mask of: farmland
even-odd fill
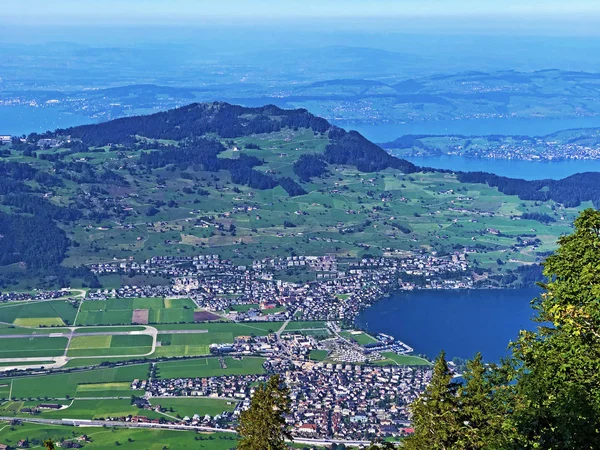
[[[75,397],[79,389],[87,390],[84,385],[103,383],[127,382],[129,383],[135,379],[143,379],[148,376],[149,364],[140,364],[123,367],[100,369],[70,373],[20,377],[11,379],[1,378],[2,384],[12,384],[12,398],[20,399],[35,398],[60,398]],[[116,395],[110,386],[105,386],[98,392],[94,392],[94,396],[100,397]],[[131,395],[129,389],[125,395]]]
[[[4,338],[0,340],[0,358],[46,357],[59,356],[64,353],[68,340],[63,337],[41,337],[29,338],[25,337],[23,338]]]
[[[171,450],[183,450],[191,448],[203,448],[207,450],[228,450],[236,446],[236,436],[230,433],[210,433],[198,435],[179,431],[164,430],[126,429],[121,428],[114,430],[109,428],[89,427],[79,427],[75,430],[69,427],[53,426],[26,423],[15,427],[0,425],[0,441],[11,445],[15,444],[25,436],[35,445],[36,441],[39,446],[44,439],[50,438],[57,442],[67,439],[72,439],[85,434],[92,440],[84,446],[91,449],[99,449],[114,448],[116,443],[128,450],[160,450],[165,446]]]
[[[92,336],[76,336],[71,341],[67,355],[71,357],[94,356],[145,355],[152,351],[152,337],[147,335],[96,335]]]
[[[177,414],[182,417],[187,416],[191,417],[195,414],[202,416],[207,415],[214,416],[222,413],[225,411],[234,411],[237,401],[218,399],[192,398],[156,398],[151,400],[153,406],[159,405],[169,411],[166,413],[172,416]]]
[[[73,324],[77,313],[77,304],[73,302],[58,300],[56,301],[30,302],[21,302],[5,305],[0,305],[0,322],[8,323],[20,326],[34,327],[45,326],[61,326]]]
[[[139,298],[122,298],[102,301],[86,301],[82,303],[77,320],[77,325],[84,326],[109,325],[125,325],[136,323],[134,316],[135,311],[145,311],[143,319],[137,320],[137,323],[169,323],[194,322],[194,313],[195,305],[190,299]]]
[[[190,377],[197,378],[231,375],[259,374],[264,372],[263,363],[265,359],[256,357],[245,357],[239,360],[228,357],[224,359],[227,369],[221,368],[218,358],[203,358],[197,359],[157,363],[157,377],[165,379],[174,378],[186,378]]]

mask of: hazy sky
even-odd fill
[[[600,1],[596,0],[219,0],[10,0],[3,3],[0,19],[3,23],[88,23],[107,24],[129,23],[191,22],[227,18],[231,20],[281,18],[348,18],[435,17],[459,16],[464,17],[527,17],[539,19],[545,17],[600,17]]]

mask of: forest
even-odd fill
[[[545,201],[552,200],[567,207],[576,207],[586,201],[592,201],[595,207],[600,207],[600,192],[597,188],[600,184],[600,173],[593,172],[579,173],[560,180],[535,180],[531,181],[504,177],[485,172],[462,172],[457,174],[459,181],[467,183],[480,183],[495,187],[501,192],[507,195],[516,195],[522,200]]]

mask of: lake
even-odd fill
[[[352,129],[358,131],[370,140],[377,143],[390,142],[401,136],[409,134],[440,135],[449,135],[454,134],[472,136],[479,136],[496,134],[503,135],[515,135],[542,136],[567,129],[600,127],[600,117],[575,117],[577,118],[554,119],[543,118],[535,119],[501,118],[480,119],[436,120],[417,122],[368,124],[355,125],[344,121],[334,122],[339,126],[348,130]]]
[[[520,329],[535,329],[536,324],[531,321],[534,312],[529,302],[539,294],[539,289],[532,288],[515,290],[506,289],[498,290],[455,290],[437,291],[431,290],[409,291],[399,291],[369,307],[356,318],[356,325],[374,334],[383,333],[391,335],[414,348],[416,354],[423,354],[432,359],[445,349],[448,359],[455,357],[470,358],[479,350],[487,361],[498,361],[502,356],[507,355],[507,346],[511,340],[516,339]]]
[[[477,135],[487,135],[491,134],[539,136],[566,129],[600,127],[600,117],[582,117],[566,119],[481,119],[455,120],[367,125],[354,125],[347,123],[337,124],[347,129],[355,129],[372,141],[378,143],[390,141],[407,134],[445,135],[450,134]],[[570,160],[546,162],[537,162],[484,158],[470,158],[459,156],[442,155],[429,157],[411,157],[399,156],[419,166],[460,171],[483,171],[513,178],[532,180],[548,178],[553,179],[561,179],[577,173],[593,171],[600,171],[600,160]]]
[[[528,180],[551,179],[562,179],[574,174],[584,172],[600,172],[600,160],[569,160],[537,162],[518,160],[483,158],[470,158],[462,156],[447,155],[425,157],[399,156],[421,167],[430,167],[438,169],[447,169],[466,172],[479,171],[493,173],[497,175]]]
[[[14,136],[18,136],[35,132],[39,133],[58,128],[65,128],[94,122],[94,120],[86,116],[65,112],[59,106],[38,107],[22,106],[0,106],[0,134],[6,134]]]

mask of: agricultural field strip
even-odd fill
[[[141,335],[148,334],[144,332],[135,331],[131,332],[105,332],[79,333],[75,335],[72,333],[60,333],[44,335],[25,335],[21,334],[17,335],[0,335],[0,339],[13,338],[47,338],[68,337],[99,336],[97,335],[104,336],[131,335]]]

